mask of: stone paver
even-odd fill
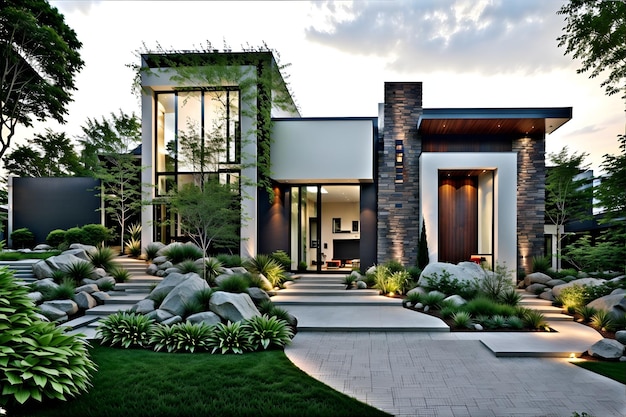
[[[300,332],[285,351],[290,360],[305,372],[335,389],[397,416],[492,416],[558,416],[571,417],[574,412],[585,413],[598,417],[626,417],[626,386],[576,366],[565,359],[556,358],[496,357],[479,340],[461,340],[449,333],[366,332],[360,333]]]

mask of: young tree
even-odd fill
[[[565,16],[565,25],[562,35],[557,38],[560,47],[565,46],[565,54],[569,54],[582,61],[582,66],[576,71],[580,73],[590,72],[589,78],[607,76],[601,85],[609,96],[621,91],[625,100],[626,98],[626,0],[605,1],[597,0],[571,0],[563,5],[557,13]]]
[[[590,179],[580,178],[580,174],[588,169],[588,165],[584,165],[584,160],[587,156],[586,152],[578,155],[575,151],[571,156],[566,145],[559,153],[549,153],[549,159],[554,166],[548,168],[546,178],[546,217],[556,228],[557,257],[561,258],[561,245],[563,237],[562,230],[566,222],[575,219],[581,219],[586,215],[591,215],[592,195],[592,186]]]
[[[63,133],[56,133],[49,129],[46,129],[45,134],[36,134],[33,139],[29,141],[30,146],[24,145],[20,145],[13,151],[5,156],[5,167],[9,174],[21,177],[61,177],[79,175],[83,170],[79,161],[78,155],[70,139]]]
[[[50,118],[62,123],[67,112],[66,105],[72,100],[71,93],[75,89],[74,78],[84,64],[78,51],[82,45],[78,40],[74,31],[65,24],[63,16],[45,0],[0,0],[0,79],[0,160],[9,148],[17,125],[31,126],[34,120],[43,120]]]
[[[427,237],[426,232],[425,221],[422,221],[422,227],[419,236],[418,248],[417,261],[417,266],[422,270],[428,265],[429,261],[429,256],[427,242]]]

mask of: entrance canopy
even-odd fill
[[[572,107],[563,107],[559,108],[438,108],[424,109],[416,124],[420,133],[428,135],[479,134],[519,134],[523,135],[538,134],[549,134],[553,132],[572,118]]]

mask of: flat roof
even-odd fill
[[[550,107],[546,108],[425,108],[418,119],[417,126],[420,133],[426,134],[549,134],[553,132],[572,118],[572,107]]]

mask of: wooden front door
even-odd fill
[[[460,173],[451,175],[443,174],[439,177],[438,197],[439,201],[438,220],[438,254],[439,262],[457,263],[463,261],[469,261],[472,254],[477,253],[478,245],[478,177]]]

